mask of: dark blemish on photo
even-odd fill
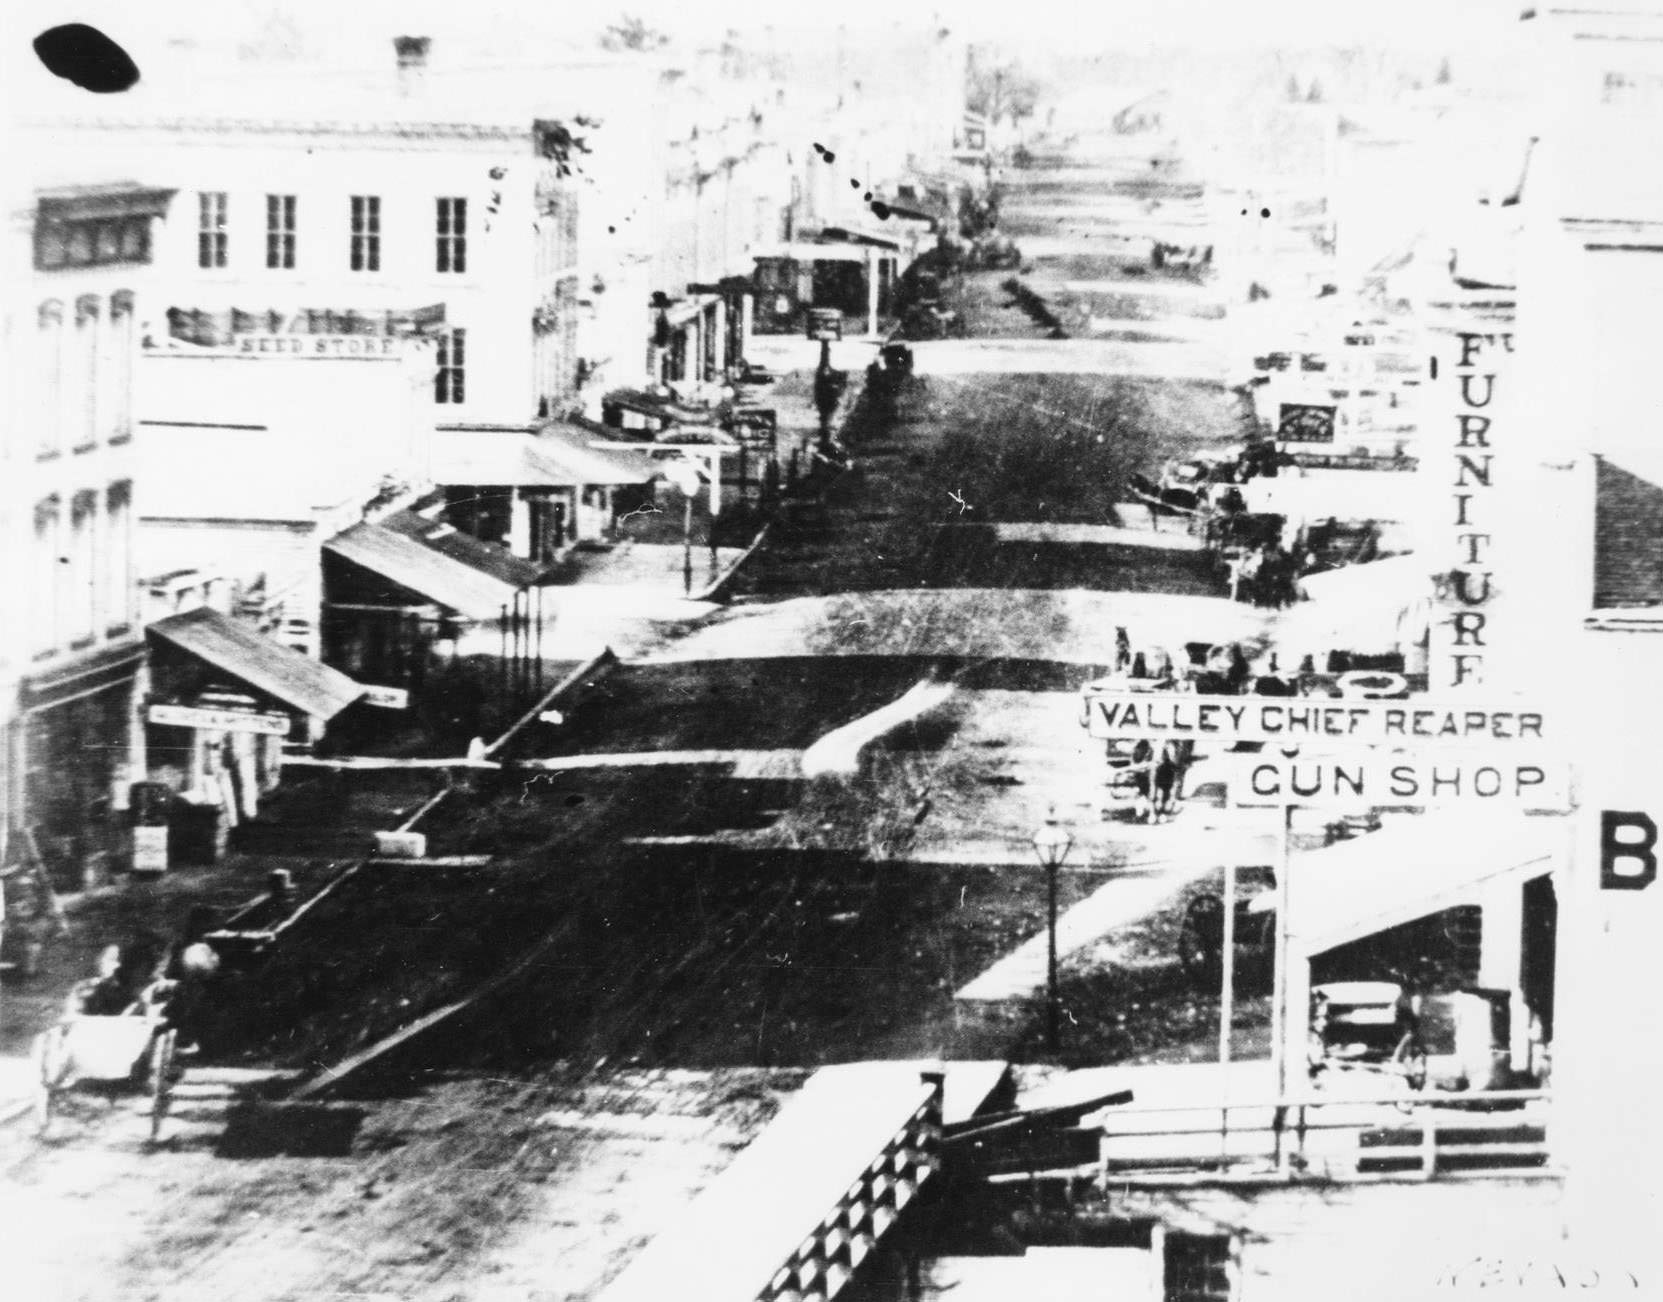
[[[1260,215],[1263,218],[1268,218],[1272,215],[1269,207],[1261,208]]]
[[[883,220],[887,220],[891,214],[892,210],[890,206],[882,201],[874,200],[869,205],[871,211],[878,217]]]
[[[83,23],[70,23],[47,29],[34,39],[33,48],[44,66],[53,74],[91,92],[101,94],[119,93],[130,89],[139,79],[139,70],[133,60],[121,46],[96,28]]]
[[[833,163],[836,159],[836,154],[827,149],[817,142],[813,142],[813,148],[824,161],[828,163]]]

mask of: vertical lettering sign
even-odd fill
[[[1497,399],[1506,386],[1506,360],[1513,350],[1512,333],[1460,330],[1454,334],[1454,346],[1441,357],[1436,382],[1450,403],[1437,418],[1433,439],[1447,448],[1447,455],[1426,457],[1423,467],[1444,480],[1429,486],[1444,496],[1443,522],[1433,543],[1441,556],[1430,648],[1431,690],[1480,688],[1490,681],[1495,642],[1495,605],[1506,584],[1497,584],[1498,556],[1504,556],[1502,503],[1505,499],[1506,442]]]

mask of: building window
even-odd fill
[[[267,195],[267,253],[266,264],[269,269],[293,269],[295,265],[296,221],[296,197],[292,195]]]
[[[1207,1235],[1168,1230],[1164,1243],[1164,1302],[1227,1302],[1235,1296],[1233,1243],[1229,1235]]]
[[[37,457],[55,456],[62,448],[63,409],[64,319],[64,304],[58,300],[51,300],[41,305],[38,313],[36,369],[34,379],[39,397],[36,450]]]
[[[452,328],[438,334],[435,381],[435,402],[443,404],[461,404],[465,399],[465,329]]]
[[[436,236],[436,270],[442,273],[464,273],[467,268],[467,200],[463,198],[438,198],[437,203]]]
[[[34,534],[28,597],[31,613],[28,635],[30,648],[36,659],[49,654],[63,641],[60,621],[63,566],[60,562],[61,499],[55,495],[39,501],[34,510]]]
[[[380,270],[380,198],[376,196],[352,196],[350,200],[351,219],[350,266],[352,270],[376,272]]]
[[[106,495],[107,527],[105,556],[106,572],[106,633],[112,636],[126,630],[132,623],[132,597],[133,593],[132,564],[132,485],[129,480],[110,485]]]
[[[75,267],[147,262],[149,258],[149,230],[147,217],[130,217],[99,220],[45,222],[36,230],[35,261],[37,269],[52,270]]]
[[[227,195],[223,192],[199,192],[199,224],[198,253],[199,267],[207,269],[225,268],[227,264],[228,245],[227,222]]]
[[[135,344],[135,298],[131,290],[119,290],[111,296],[109,333],[111,357],[108,391],[110,408],[105,417],[107,436],[111,443],[123,442],[131,438],[132,378]]]
[[[88,646],[95,638],[100,597],[98,590],[101,577],[96,566],[96,532],[98,520],[98,493],[89,490],[77,493],[72,500],[70,549],[68,555],[65,601],[69,616],[69,634],[74,647]]]
[[[98,442],[100,367],[100,301],[96,295],[85,295],[77,300],[74,339],[74,383],[79,390],[78,403],[79,429],[74,445],[76,452],[94,448]]]

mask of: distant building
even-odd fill
[[[107,158],[150,169],[178,191],[169,228],[155,249],[155,294],[142,323],[152,346],[234,347],[259,357],[300,350],[368,348],[370,340],[416,336],[432,341],[429,416],[432,426],[481,422],[525,427],[571,400],[576,387],[577,192],[563,175],[567,129],[488,95],[447,98],[437,92],[397,95],[391,58],[381,83],[345,85],[322,76],[300,96],[284,79],[250,76],[233,113],[206,110],[163,89],[133,92],[122,104],[40,118],[51,142],[94,165]],[[418,41],[398,47],[406,86],[419,78],[428,47]]]

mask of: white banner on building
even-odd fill
[[[152,704],[147,713],[148,722],[163,725],[223,732],[245,732],[287,737],[292,723],[286,715],[191,707],[166,704]]]

